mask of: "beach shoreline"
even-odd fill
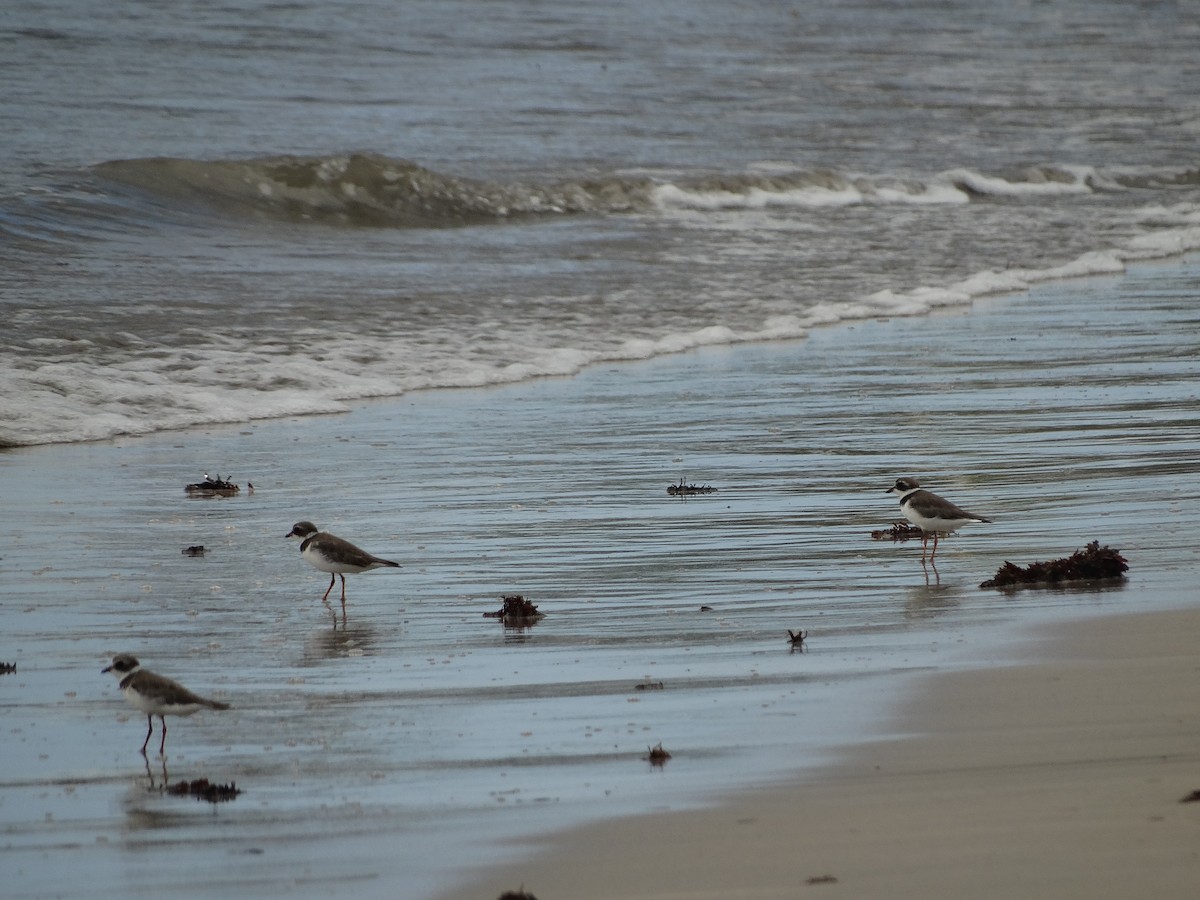
[[[624,871],[643,851],[666,861],[676,849],[696,872],[763,845],[779,851],[770,875],[741,874],[751,889],[793,891],[826,874],[861,887],[871,875],[835,854],[855,846],[818,833],[801,870],[790,822],[805,811],[861,786],[860,810],[877,792],[872,753],[926,726],[907,699],[937,671],[1001,678],[1046,625],[1194,604],[1196,412],[1193,260],[979,301],[969,312],[814,330],[804,342],[717,348],[499,388],[430,392],[345,413],[0,452],[10,532],[3,557],[8,628],[0,661],[18,664],[4,679],[7,769],[0,783],[0,864],[26,896],[75,896],[89,889],[180,899],[226,894],[328,897],[351,886],[362,897],[438,897],[460,884],[486,898],[523,883],[540,898],[582,894],[543,875],[561,853],[529,859],[551,834],[594,835],[581,851]],[[161,793],[169,764],[137,755],[145,729],[100,670],[117,651],[234,707],[171,724],[169,777],[235,782],[244,794],[214,810]],[[871,539],[899,515],[886,490],[900,474],[930,475],[929,486],[996,521],[963,529],[924,567],[919,544]],[[978,587],[1002,564],[1065,556],[1093,539],[1122,551],[1132,570],[1122,586],[1006,594]],[[328,578],[306,566],[282,535],[305,518],[403,566],[350,579],[347,622],[320,606]],[[660,855],[654,841],[692,834],[669,810],[716,816],[745,797],[768,804],[714,828]],[[548,615],[534,627],[512,630],[480,615],[520,592]],[[257,487],[226,498],[192,499],[182,489],[208,471]],[[672,896],[690,883],[648,868],[628,884],[629,896]],[[683,499],[666,493],[680,478],[719,490]],[[838,760],[863,760],[855,778],[822,780]],[[675,757],[660,769],[643,758],[660,740]],[[898,768],[903,777],[939,796],[935,777]],[[788,647],[789,629],[809,631],[804,649]],[[592,891],[616,889],[583,866]],[[647,846],[622,850],[628,833]]]
[[[490,899],[523,884],[540,900],[795,896],[982,895],[1073,897],[1093,867],[1135,896],[1176,893],[1187,859],[1143,852],[1138,840],[1193,821],[1174,748],[1195,737],[1191,708],[1175,696],[1195,679],[1186,638],[1200,574],[1200,184],[1195,163],[1198,6],[1158,4],[791,4],[460,2],[425,4],[416,18],[390,4],[191,4],[148,19],[144,3],[13,5],[5,36],[7,153],[0,156],[0,729],[0,886],[25,898],[376,900]],[[1010,593],[981,586],[1005,566],[1061,559],[1095,543],[1129,562],[1122,582]],[[118,653],[227,707],[157,722],[145,755],[147,720],[104,670]],[[889,488],[905,476],[978,516],[924,556]],[[284,536],[303,521],[397,565],[331,582]],[[1178,619],[1117,620],[1130,634],[1089,643],[1093,620],[1171,611]],[[494,614],[514,594],[538,608],[537,621],[506,622]],[[168,789],[203,781],[226,787],[216,802]],[[1112,808],[1135,810],[1147,832],[1109,821]],[[217,476],[240,490],[185,490]],[[1044,860],[1039,840],[1073,855]]]
[[[597,824],[519,844],[527,857],[492,869],[439,896],[443,900],[492,897],[522,885],[533,897],[620,900],[706,900],[716,898],[846,897],[951,898],[1190,896],[1200,876],[1200,803],[1180,802],[1200,785],[1200,720],[1194,689],[1200,656],[1193,637],[1200,626],[1200,609],[1118,615],[1054,625],[1034,635],[1025,661],[1006,667],[931,674],[897,713],[894,725],[912,736],[871,741],[847,749],[842,760],[822,772],[741,794],[707,809],[655,813]]]

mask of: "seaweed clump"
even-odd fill
[[[545,614],[538,611],[537,606],[520,595],[507,595],[502,598],[502,608],[495,612],[483,613],[484,617],[499,618],[506,627],[523,627],[532,625],[544,618]]]
[[[1110,580],[1122,578],[1129,567],[1126,561],[1117,550],[1100,546],[1098,541],[1092,541],[1085,548],[1075,551],[1071,556],[1044,562],[1036,562],[1023,568],[1006,561],[993,578],[981,583],[980,588],[1015,587],[1025,585],[1056,585],[1069,582]]]
[[[203,778],[190,781],[180,781],[167,787],[167,793],[179,796],[189,796],[212,803],[230,801],[236,798],[241,792],[232,781],[227,785],[211,783],[208,779]]]
[[[653,747],[648,748],[648,755],[642,759],[647,759],[653,766],[660,766],[664,765],[666,761],[672,758],[672,754],[664,749],[660,741],[658,744]]]
[[[707,484],[703,485],[689,484],[685,482],[685,479],[681,478],[678,484],[670,484],[667,488],[667,494],[674,496],[688,496],[715,493],[718,489]]]
[[[875,540],[886,540],[899,541],[922,538],[924,533],[918,526],[905,522],[894,522],[890,528],[871,531],[871,537]]]
[[[16,663],[0,662],[0,674],[8,674],[15,673],[17,668]]]
[[[233,496],[241,490],[237,484],[227,479],[223,480],[219,474],[214,478],[205,473],[203,482],[192,483],[185,485],[185,492],[190,495],[199,496]]]

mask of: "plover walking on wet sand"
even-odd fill
[[[899,493],[900,510],[907,520],[923,531],[923,546],[922,561],[925,557],[929,536],[933,535],[934,545],[929,557],[931,562],[936,554],[939,537],[944,534],[949,534],[966,524],[974,522],[990,523],[992,519],[972,513],[937,495],[921,488],[918,479],[911,477],[901,477],[885,493]]]
[[[400,567],[398,563],[375,556],[336,536],[319,530],[311,521],[299,521],[285,537],[301,539],[300,551],[303,558],[316,569],[331,574],[331,581],[322,599],[325,603],[338,577],[342,580],[341,602],[344,616],[346,599],[345,588],[345,574],[356,574],[384,567]]]
[[[102,673],[113,673],[119,680],[120,689],[126,700],[136,708],[147,715],[148,731],[140,752],[144,755],[153,730],[152,717],[158,716],[162,724],[162,735],[160,745],[160,755],[164,754],[167,730],[165,722],[165,715],[189,716],[204,708],[223,710],[231,708],[228,704],[199,696],[173,680],[141,668],[138,660],[130,654],[120,654],[113,657],[111,665],[103,669]]]

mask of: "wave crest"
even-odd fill
[[[1105,191],[1194,186],[1198,178],[1196,169],[1152,170],[1099,170],[1091,166],[1037,165],[998,175],[963,167],[923,176],[895,174],[858,174],[776,165],[758,171],[699,174],[686,177],[614,172],[552,182],[494,182],[439,173],[413,162],[366,153],[325,156],[275,156],[207,161],[173,158],[115,160],[92,166],[92,172],[105,180],[151,194],[158,210],[190,205],[237,217],[253,216],[330,225],[427,228],[485,224],[536,217],[670,211],[711,212],[778,207],[824,208],[857,205],[955,205],[996,198],[1040,198]]]
[[[314,157],[280,156],[243,160],[202,161],[171,158],[120,160],[98,164],[92,170],[107,180],[148,191],[172,201],[189,201],[235,215],[255,214],[296,221],[363,226],[410,227],[449,227],[484,223],[528,216],[618,212],[648,207],[651,184],[648,179],[614,178],[563,182],[549,185],[499,184],[443,175],[409,161],[368,154]]]

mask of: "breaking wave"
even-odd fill
[[[369,154],[311,157],[279,156],[242,160],[203,161],[163,158],[111,161],[94,166],[94,172],[102,178],[173,200],[197,203],[233,215],[256,214],[285,220],[340,225],[415,228],[465,226],[532,216],[621,212],[649,207],[652,184],[648,179],[611,177],[594,181],[582,180],[542,185],[493,183],[437,173],[416,163]]]
[[[613,173],[549,182],[495,182],[439,173],[411,161],[361,153],[330,156],[275,156],[238,160],[207,161],[167,158],[116,160],[98,164],[91,170],[103,180],[153,195],[157,203],[197,205],[233,216],[261,216],[290,221],[366,227],[422,228],[476,225],[548,216],[615,214],[669,209],[710,210],[903,204],[965,204],[977,198],[1048,196],[1194,182],[1196,172],[1103,173],[1086,166],[1034,166],[1010,174],[988,174],[965,168],[923,176],[845,173],[826,170],[790,169],[681,177]]]

